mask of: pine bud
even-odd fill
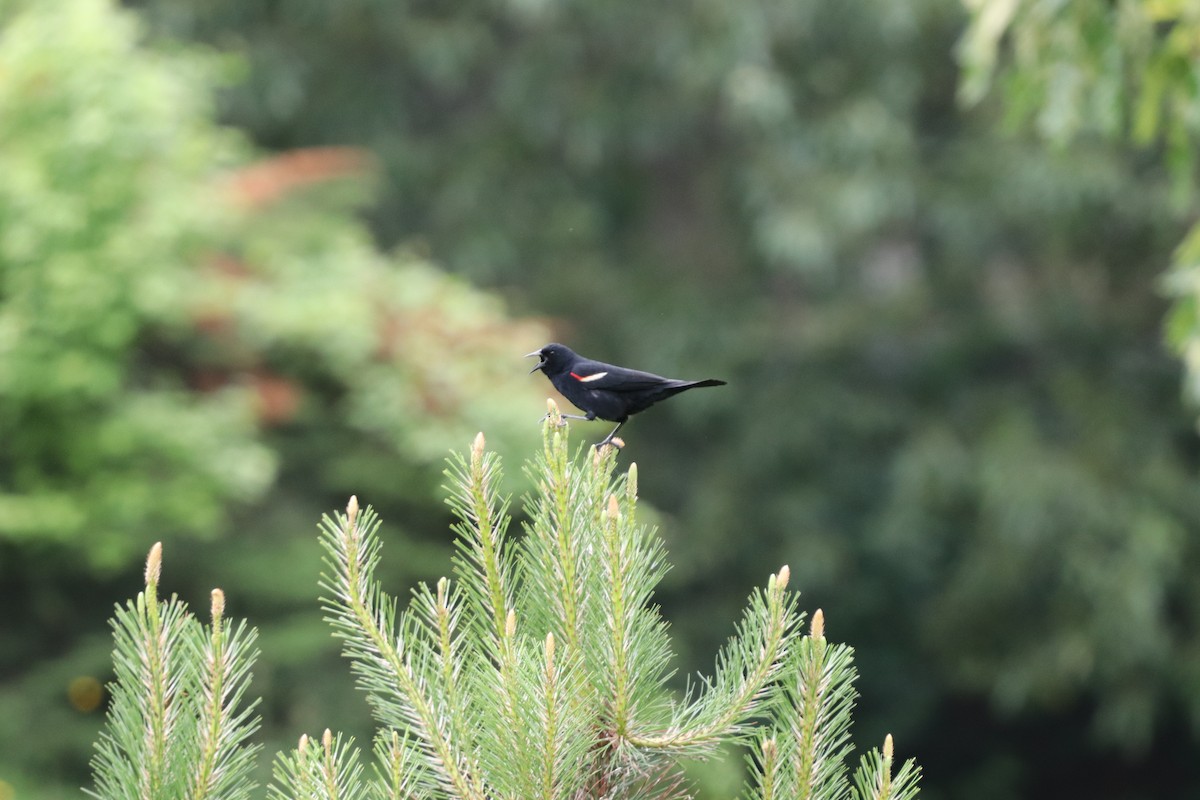
[[[893,758],[894,750],[893,738],[890,733],[885,736],[883,747],[883,758],[886,762],[890,762]]]
[[[485,438],[483,433],[479,431],[473,441],[471,450],[472,458],[472,465],[477,466],[481,461],[485,446]]]
[[[162,542],[156,542],[150,550],[147,559],[144,576],[145,582],[147,586],[158,584],[161,572],[162,548]]]
[[[511,638],[515,635],[517,622],[515,612],[513,609],[509,609],[506,620],[505,629],[505,633],[506,637]]]
[[[299,740],[297,750],[302,755],[304,754],[308,746],[309,738],[306,734],[302,734]]]
[[[347,514],[348,524],[353,527],[356,523],[356,519],[359,511],[359,504],[356,496],[352,495],[347,506]]]
[[[560,415],[560,412],[556,402],[553,398],[547,398],[547,403],[548,415],[552,417],[556,417]]]
[[[545,645],[545,658],[546,668],[549,673],[553,668],[553,663],[555,652],[555,640],[552,632],[547,634]]]
[[[625,441],[620,437],[613,437],[610,443],[618,449],[622,449],[625,445]]]
[[[327,753],[332,749],[333,737],[330,729],[326,728],[322,737],[322,743],[323,747]]]
[[[763,762],[768,763],[774,762],[777,755],[777,744],[775,738],[769,738],[763,742],[762,748]]]
[[[627,493],[630,499],[634,499],[637,497],[638,485],[638,472],[636,462],[632,462],[629,467],[627,474]]]
[[[615,495],[610,494],[608,498],[607,509],[607,516],[614,521],[620,518],[620,509]]]
[[[225,597],[223,591],[218,588],[214,588],[211,593],[211,613],[214,624],[219,623],[222,619],[225,606]]]
[[[825,631],[825,623],[822,609],[817,609],[813,615],[811,623],[811,638],[818,640],[823,640]]]
[[[788,565],[783,565],[778,574],[776,585],[777,590],[781,591],[787,588],[790,577],[790,569]]]

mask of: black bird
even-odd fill
[[[585,416],[562,414],[568,418],[590,421],[598,418],[618,423],[611,433],[595,446],[600,447],[611,442],[618,431],[629,417],[664,399],[692,388],[725,385],[725,381],[713,379],[695,381],[677,380],[584,358],[562,344],[550,343],[525,357],[539,356],[539,362],[529,373],[542,370],[557,390],[580,409],[586,412]]]

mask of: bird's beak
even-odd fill
[[[531,369],[529,375],[543,368],[545,364],[545,360],[540,351],[535,351],[523,356],[526,358],[533,357],[537,357],[540,359],[538,364]]]

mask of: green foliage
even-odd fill
[[[614,449],[596,452],[589,465],[570,458],[557,411],[550,412],[543,455],[528,467],[539,488],[529,505],[527,535],[514,546],[508,542],[502,502],[496,500],[499,465],[478,437],[469,459],[455,462],[451,503],[459,522],[458,581],[419,587],[405,612],[372,575],[379,561],[378,521],[352,503],[346,517],[325,522],[323,538],[332,572],[325,578],[326,608],[381,725],[412,735],[396,740],[410,751],[406,759],[421,762],[439,797],[674,796],[680,778],[673,763],[681,756],[709,756],[719,742],[748,735],[747,722],[762,711],[792,647],[797,621],[794,599],[785,595],[786,570],[773,577],[767,592],[754,595],[739,630],[718,658],[716,675],[680,705],[667,702],[666,684],[672,655],[663,620],[648,602],[665,566],[660,542],[636,520],[636,468],[613,483]]]
[[[246,701],[251,667],[258,655],[254,648],[256,633],[242,622],[232,626],[224,617],[224,594],[214,589],[210,626],[201,625],[176,596],[161,602],[157,595],[163,547],[156,543],[147,559],[145,591],[125,607],[118,606],[114,620],[116,681],[110,687],[112,695],[107,728],[100,739],[92,765],[96,779],[96,798],[187,798],[193,800],[214,797],[237,799],[249,797],[254,787],[251,772],[259,745],[250,742],[260,723],[252,714],[257,701]]]
[[[11,540],[48,539],[75,546],[82,557],[112,566],[145,545],[130,530],[158,529],[211,535],[221,523],[227,503],[258,497],[274,475],[273,457],[256,438],[248,393],[233,387],[203,395],[188,391],[170,364],[146,375],[137,356],[149,331],[178,331],[187,325],[188,300],[202,280],[195,267],[205,249],[216,246],[221,226],[230,224],[211,179],[240,156],[237,137],[206,120],[215,60],[186,54],[167,62],[151,54],[135,55],[136,25],[97,1],[61,4],[9,3],[4,13],[4,36],[0,46],[0,172],[5,175],[0,195],[0,417],[4,440],[0,458],[0,537]]]
[[[291,612],[306,596],[320,566],[316,545],[295,535],[297,524],[351,484],[372,491],[382,505],[441,522],[442,509],[425,496],[449,445],[486,426],[502,448],[533,432],[534,385],[510,365],[547,335],[538,323],[514,323],[502,303],[446,273],[417,252],[380,253],[356,216],[379,165],[352,148],[316,148],[265,159],[238,133],[214,122],[214,93],[240,61],[202,48],[146,46],[138,18],[105,0],[13,1],[0,4],[0,382],[0,585],[5,605],[29,610],[3,632],[3,669],[0,771],[79,783],[96,721],[63,702],[66,686],[77,677],[104,681],[102,648],[86,634],[95,621],[68,609],[88,608],[130,556],[160,539],[186,551],[188,540],[225,538],[235,570],[227,588],[264,613],[274,635],[288,638],[287,658],[318,662],[329,641]],[[20,719],[53,718],[53,736],[28,736]],[[332,691],[321,702],[341,704]]]
[[[846,646],[831,646],[825,641],[823,615],[819,610],[814,618],[812,634],[800,642],[796,659],[795,679],[784,684],[784,697],[775,735],[763,738],[757,761],[751,764],[759,770],[760,797],[796,798],[805,800],[839,796],[830,790],[844,782],[845,760],[850,750],[848,731],[854,694],[848,689],[854,678],[851,651]]]
[[[569,0],[495,3],[467,2],[436,10],[419,3],[354,0],[334,6],[295,0],[280,5],[263,0],[169,1],[145,5],[150,18],[171,33],[223,45],[235,30],[251,63],[249,80],[224,96],[226,114],[261,141],[284,147],[296,140],[359,141],[387,160],[391,180],[371,216],[384,241],[422,241],[457,270],[531,298],[543,309],[570,301],[573,321],[588,322],[610,318],[627,305],[644,306],[652,288],[673,298],[690,275],[722,281],[744,264],[733,252],[785,274],[798,271],[825,277],[850,240],[903,214],[913,200],[902,169],[914,146],[903,121],[914,89],[912,72],[893,57],[914,39],[918,24],[907,2],[860,0],[852,13],[838,4],[766,0],[735,4],[703,0],[683,14],[632,2],[596,4]],[[850,70],[844,52],[869,62]],[[664,268],[675,280],[666,284],[652,276]]]
[[[337,196],[313,196],[305,183],[343,184],[362,174],[368,164],[350,151],[322,151],[247,168],[248,150],[234,133],[211,123],[211,88],[219,61],[198,55],[163,56],[138,50],[135,23],[98,0],[73,0],[66,5],[18,4],[10,11],[0,58],[2,136],[0,214],[8,221],[0,237],[0,363],[0,429],[6,430],[2,535],[9,539],[44,537],[80,544],[87,557],[111,566],[143,544],[127,532],[155,529],[210,536],[229,525],[229,504],[257,499],[273,484],[277,456],[263,429],[308,418],[336,398],[345,429],[384,440],[397,456],[421,461],[439,457],[470,416],[474,426],[514,419],[520,391],[479,400],[477,389],[505,381],[500,363],[525,340],[540,336],[531,328],[509,327],[498,305],[411,255],[390,260],[378,254]]]
[[[960,56],[966,71],[961,94],[968,103],[980,99],[998,73],[1014,120],[1035,120],[1039,131],[1061,145],[1092,129],[1110,137],[1125,138],[1139,146],[1155,146],[1172,180],[1176,204],[1185,209],[1195,208],[1196,153],[1200,145],[1200,89],[1194,71],[1195,44],[1200,34],[1200,8],[1185,0],[1131,0],[1119,3],[1072,2],[1051,4],[1014,0],[971,0],[972,22],[962,41]],[[1187,389],[1194,400],[1200,397],[1200,314],[1196,313],[1200,282],[1200,228],[1194,226],[1177,248],[1164,286],[1175,301],[1167,325],[1168,336],[1188,367]]]
[[[404,611],[374,576],[380,561],[379,518],[352,498],[345,514],[325,518],[320,536],[328,556],[324,587],[326,612],[379,723],[373,773],[364,769],[353,741],[326,730],[319,745],[303,735],[294,749],[276,756],[271,798],[596,798],[689,796],[677,767],[680,758],[712,756],[718,743],[753,741],[759,765],[751,797],[912,799],[918,771],[910,760],[893,775],[891,736],[882,751],[866,754],[851,786],[845,767],[855,679],[849,647],[827,644],[819,611],[810,636],[800,636],[795,594],[787,591],[789,570],[784,566],[751,601],[742,623],[699,690],[673,702],[665,683],[672,654],[663,621],[650,599],[665,567],[661,542],[636,519],[637,467],[614,478],[615,450],[610,447],[571,459],[561,417],[552,409],[544,428],[544,451],[527,466],[538,478],[524,538],[509,543],[498,458],[478,435],[469,455],[452,461],[450,502],[459,520],[457,579],[419,585]],[[252,788],[247,770],[256,748],[246,741],[258,723],[244,697],[255,634],[223,622],[224,594],[214,590],[213,624],[205,630],[178,600],[156,598],[162,551],[157,544],[148,558],[145,593],[117,614],[115,697],[95,762],[98,798],[246,797]],[[768,723],[756,735],[752,720]]]
[[[912,760],[903,763],[898,771],[893,775],[893,744],[889,734],[881,751],[871,751],[862,757],[860,765],[855,771],[852,797],[857,800],[906,800],[917,796],[917,783],[919,776],[919,771]]]
[[[1141,146],[1163,141],[1181,193],[1190,193],[1195,144],[1200,134],[1200,121],[1194,112],[1196,89],[1191,67],[1196,35],[1200,27],[1200,11],[1187,0],[1128,0],[1116,3],[1096,3],[1079,0],[1051,4],[1021,0],[963,0],[972,17],[961,42],[958,54],[965,70],[959,96],[968,104],[980,101],[998,75],[1002,80],[1014,120],[1033,120],[1042,134],[1061,144],[1089,130],[1109,136],[1127,136]]]
[[[1003,584],[1029,584],[1050,557],[1062,564],[1061,579],[1031,582],[1041,587],[1034,596],[1053,608],[1087,598],[1101,612],[1089,626],[1073,623],[1018,656],[980,648],[962,668],[970,681],[990,681],[1002,702],[1018,705],[1032,692],[1057,692],[1096,675],[1113,688],[1096,715],[1099,730],[1128,747],[1143,747],[1153,738],[1154,694],[1144,681],[1111,681],[1116,674],[1164,674],[1190,655],[1176,646],[1176,623],[1167,609],[1177,602],[1192,608],[1191,592],[1172,592],[1191,558],[1186,532],[1195,524],[1168,504],[1147,503],[1144,493],[1089,478],[1079,453],[1038,459],[1031,473],[1029,424],[1018,423],[978,454],[977,480],[992,524],[1005,532],[995,540],[1013,544],[1004,554],[1008,566],[1000,571],[983,548],[952,580],[951,591],[963,609],[1004,591]],[[1005,105],[1013,122],[1033,122],[1040,133],[1059,145],[1081,142],[1091,132],[1148,148],[1170,176],[1175,206],[1195,215],[1196,146],[1200,145],[1200,93],[1194,74],[1195,43],[1200,35],[1200,14],[1195,3],[1151,0],[1110,3],[984,2],[968,2],[972,20],[958,52],[965,70],[960,96],[967,102],[979,101],[994,80],[1001,84]],[[1200,397],[1200,229],[1194,225],[1177,246],[1162,286],[1173,299],[1166,323],[1167,338],[1185,360],[1185,385],[1192,399]],[[1194,475],[1175,475],[1161,445],[1144,451],[1134,484],[1177,485],[1182,497],[1194,498]],[[1030,513],[1053,519],[1063,535],[1056,541],[1021,534],[1037,526]],[[943,611],[942,623],[961,630],[973,626],[950,602]],[[1178,684],[1188,706],[1198,706],[1192,677]],[[1068,389],[1097,413],[1101,406],[1075,389]],[[1002,681],[994,681],[995,667],[1005,662]],[[951,479],[945,486],[952,495],[962,483]],[[1028,508],[1023,517],[1000,508]]]
[[[274,771],[275,781],[269,788],[269,797],[281,800],[298,797],[349,800],[368,797],[399,798],[411,796],[408,787],[395,786],[392,794],[381,786],[374,792],[364,786],[358,750],[354,748],[352,739],[335,738],[327,728],[319,748],[310,744],[308,736],[302,736],[294,752],[277,754]],[[385,755],[381,754],[381,763],[387,763]]]

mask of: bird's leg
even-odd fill
[[[606,445],[612,445],[618,449],[620,449],[622,445],[617,443],[614,438],[619,430],[625,424],[623,420],[603,439],[594,445],[598,449]]]

